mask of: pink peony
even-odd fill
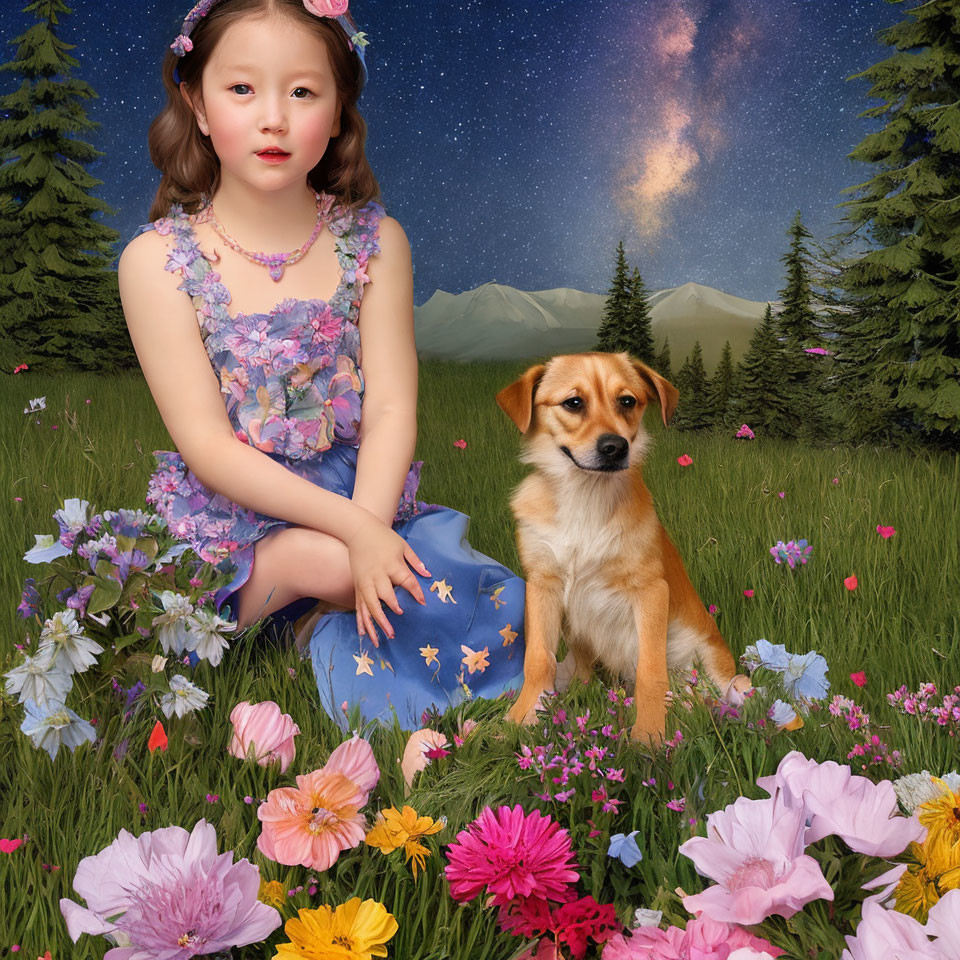
[[[803,853],[805,827],[803,807],[789,806],[779,791],[770,799],[756,800],[740,797],[722,810],[707,815],[707,837],[693,837],[679,847],[679,852],[692,859],[698,872],[718,882],[701,893],[683,898],[684,907],[691,913],[701,913],[717,921],[749,925],[757,923],[774,913],[789,919],[809,901],[820,898],[833,900],[833,890],[824,877],[816,860]]]
[[[727,960],[733,950],[740,948],[766,952],[771,957],[779,957],[784,951],[739,927],[702,916],[688,921],[685,931],[675,926],[663,930],[655,926],[638,927],[629,935],[618,935],[609,941],[602,953],[602,960],[677,960],[682,957],[691,960]]]
[[[304,5],[307,10],[317,16],[322,17],[337,17],[345,13],[348,8],[348,0],[303,0]]]
[[[295,757],[296,750],[293,738],[301,732],[289,714],[282,714],[279,707],[273,700],[252,704],[247,701],[241,701],[231,710],[230,719],[234,730],[228,749],[229,754],[244,760],[253,746],[257,763],[263,767],[279,760],[281,773],[285,772]]]
[[[777,789],[781,790],[787,803],[799,807],[810,821],[805,837],[805,844],[815,843],[829,834],[836,834],[854,851],[873,856],[888,857],[902,853],[912,841],[921,842],[926,831],[916,820],[899,815],[898,801],[892,783],[886,779],[877,784],[865,777],[851,775],[851,767],[830,761],[821,763],[807,758],[799,751],[791,751],[781,761],[775,775],[758,778],[757,785],[773,795]]]
[[[124,829],[104,851],[80,860],[73,882],[75,891],[87,900],[86,908],[65,897],[59,903],[71,939],[76,943],[81,933],[108,934],[126,945],[108,950],[104,960],[153,960],[158,957],[177,958],[228,951],[233,947],[261,942],[283,922],[278,911],[258,901],[259,869],[244,858],[234,863],[232,850],[218,856],[215,827],[201,818],[191,832],[175,825],[134,836]]]
[[[266,801],[258,807],[257,814],[263,826],[257,845],[264,855],[286,865],[302,865],[314,870],[326,870],[336,861],[341,851],[355,847],[363,842],[366,832],[366,820],[359,810],[367,801],[379,778],[379,770],[368,742],[355,735],[335,749],[324,767],[304,776],[298,776],[296,788],[284,787],[271,790]]]
[[[846,935],[847,948],[841,955],[841,960],[878,960],[882,958],[902,958],[912,960],[949,960],[951,955],[938,952],[936,945],[931,943],[923,926],[916,919],[893,910],[888,910],[870,900],[863,902],[861,919],[854,936]]]
[[[568,832],[537,809],[526,815],[519,804],[512,808],[503,805],[495,811],[488,806],[447,848],[448,864],[445,871],[454,900],[469,901],[479,895],[485,887],[493,894],[492,905],[501,906],[518,897],[535,897],[546,900],[565,901],[570,899],[568,885],[579,879]]]
[[[930,908],[925,932],[938,938],[934,942],[941,955],[943,960],[952,960],[960,956],[960,889],[953,889],[944,894],[939,901]]]

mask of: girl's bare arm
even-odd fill
[[[162,270],[166,252],[165,237],[148,231],[133,239],[124,250],[118,265],[120,292],[127,326],[143,372],[166,427],[182,459],[204,485],[241,506],[275,518],[328,533],[348,544],[358,531],[378,519],[363,506],[294,474],[259,450],[240,441],[234,435],[217,378],[204,347],[195,310],[179,286],[180,275]]]

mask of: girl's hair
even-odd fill
[[[172,203],[180,203],[186,213],[196,213],[203,205],[203,197],[211,198],[220,181],[220,164],[209,137],[201,133],[194,114],[182,96],[174,79],[174,68],[193,96],[199,95],[203,70],[219,40],[230,26],[246,16],[282,13],[312,32],[325,42],[341,107],[339,135],[331,139],[321,161],[309,172],[307,180],[315,190],[333,194],[340,202],[355,211],[373,199],[380,200],[380,188],[364,152],[367,126],[356,105],[363,86],[361,66],[341,26],[334,20],[311,14],[300,0],[221,0],[195,25],[190,36],[194,49],[179,58],[168,48],[162,66],[162,80],[168,96],[167,104],[149,127],[148,142],[151,160],[163,174],[149,212],[150,222],[166,215]]]

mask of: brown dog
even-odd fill
[[[750,685],[749,678],[736,674],[734,658],[688,577],[679,554],[658,519],[639,467],[651,441],[641,422],[648,401],[659,402],[665,427],[676,409],[679,391],[651,368],[623,353],[588,352],[556,356],[531,368],[497,394],[496,401],[525,436],[520,460],[537,468],[516,487],[510,502],[517,525],[518,551],[526,580],[524,684],[508,718],[517,722],[533,722],[539,695],[574,676],[588,680],[597,660],[619,678],[633,679],[637,718],[631,732],[634,738],[656,743],[664,737],[668,669],[689,668],[698,656],[708,676],[735,702]],[[558,670],[556,653],[562,625],[570,654]]]

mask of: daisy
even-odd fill
[[[212,666],[217,666],[221,661],[224,650],[229,648],[229,644],[221,635],[220,631],[231,632],[236,629],[238,623],[222,618],[216,613],[206,610],[199,610],[186,618],[186,625],[190,633],[185,644],[185,650],[195,652],[200,659],[208,660]]]
[[[104,647],[84,635],[82,625],[77,622],[75,610],[68,608],[47,620],[41,633],[37,653],[50,655],[52,668],[62,668],[66,673],[84,672],[97,662],[95,655],[103,652]]]
[[[204,707],[210,695],[181,675],[177,674],[170,678],[170,692],[165,694],[161,697],[160,706],[163,713],[169,719],[174,712],[179,719],[191,712]]]
[[[35,747],[46,749],[52,759],[56,758],[61,743],[73,750],[85,741],[92,742],[96,740],[96,734],[92,725],[58,701],[49,701],[44,708],[29,699],[25,702],[25,717],[20,728],[22,732],[31,737]]]
[[[187,597],[170,590],[164,590],[159,596],[165,612],[152,619],[152,626],[157,627],[157,636],[165,653],[183,654],[192,640],[187,620],[195,610]]]

